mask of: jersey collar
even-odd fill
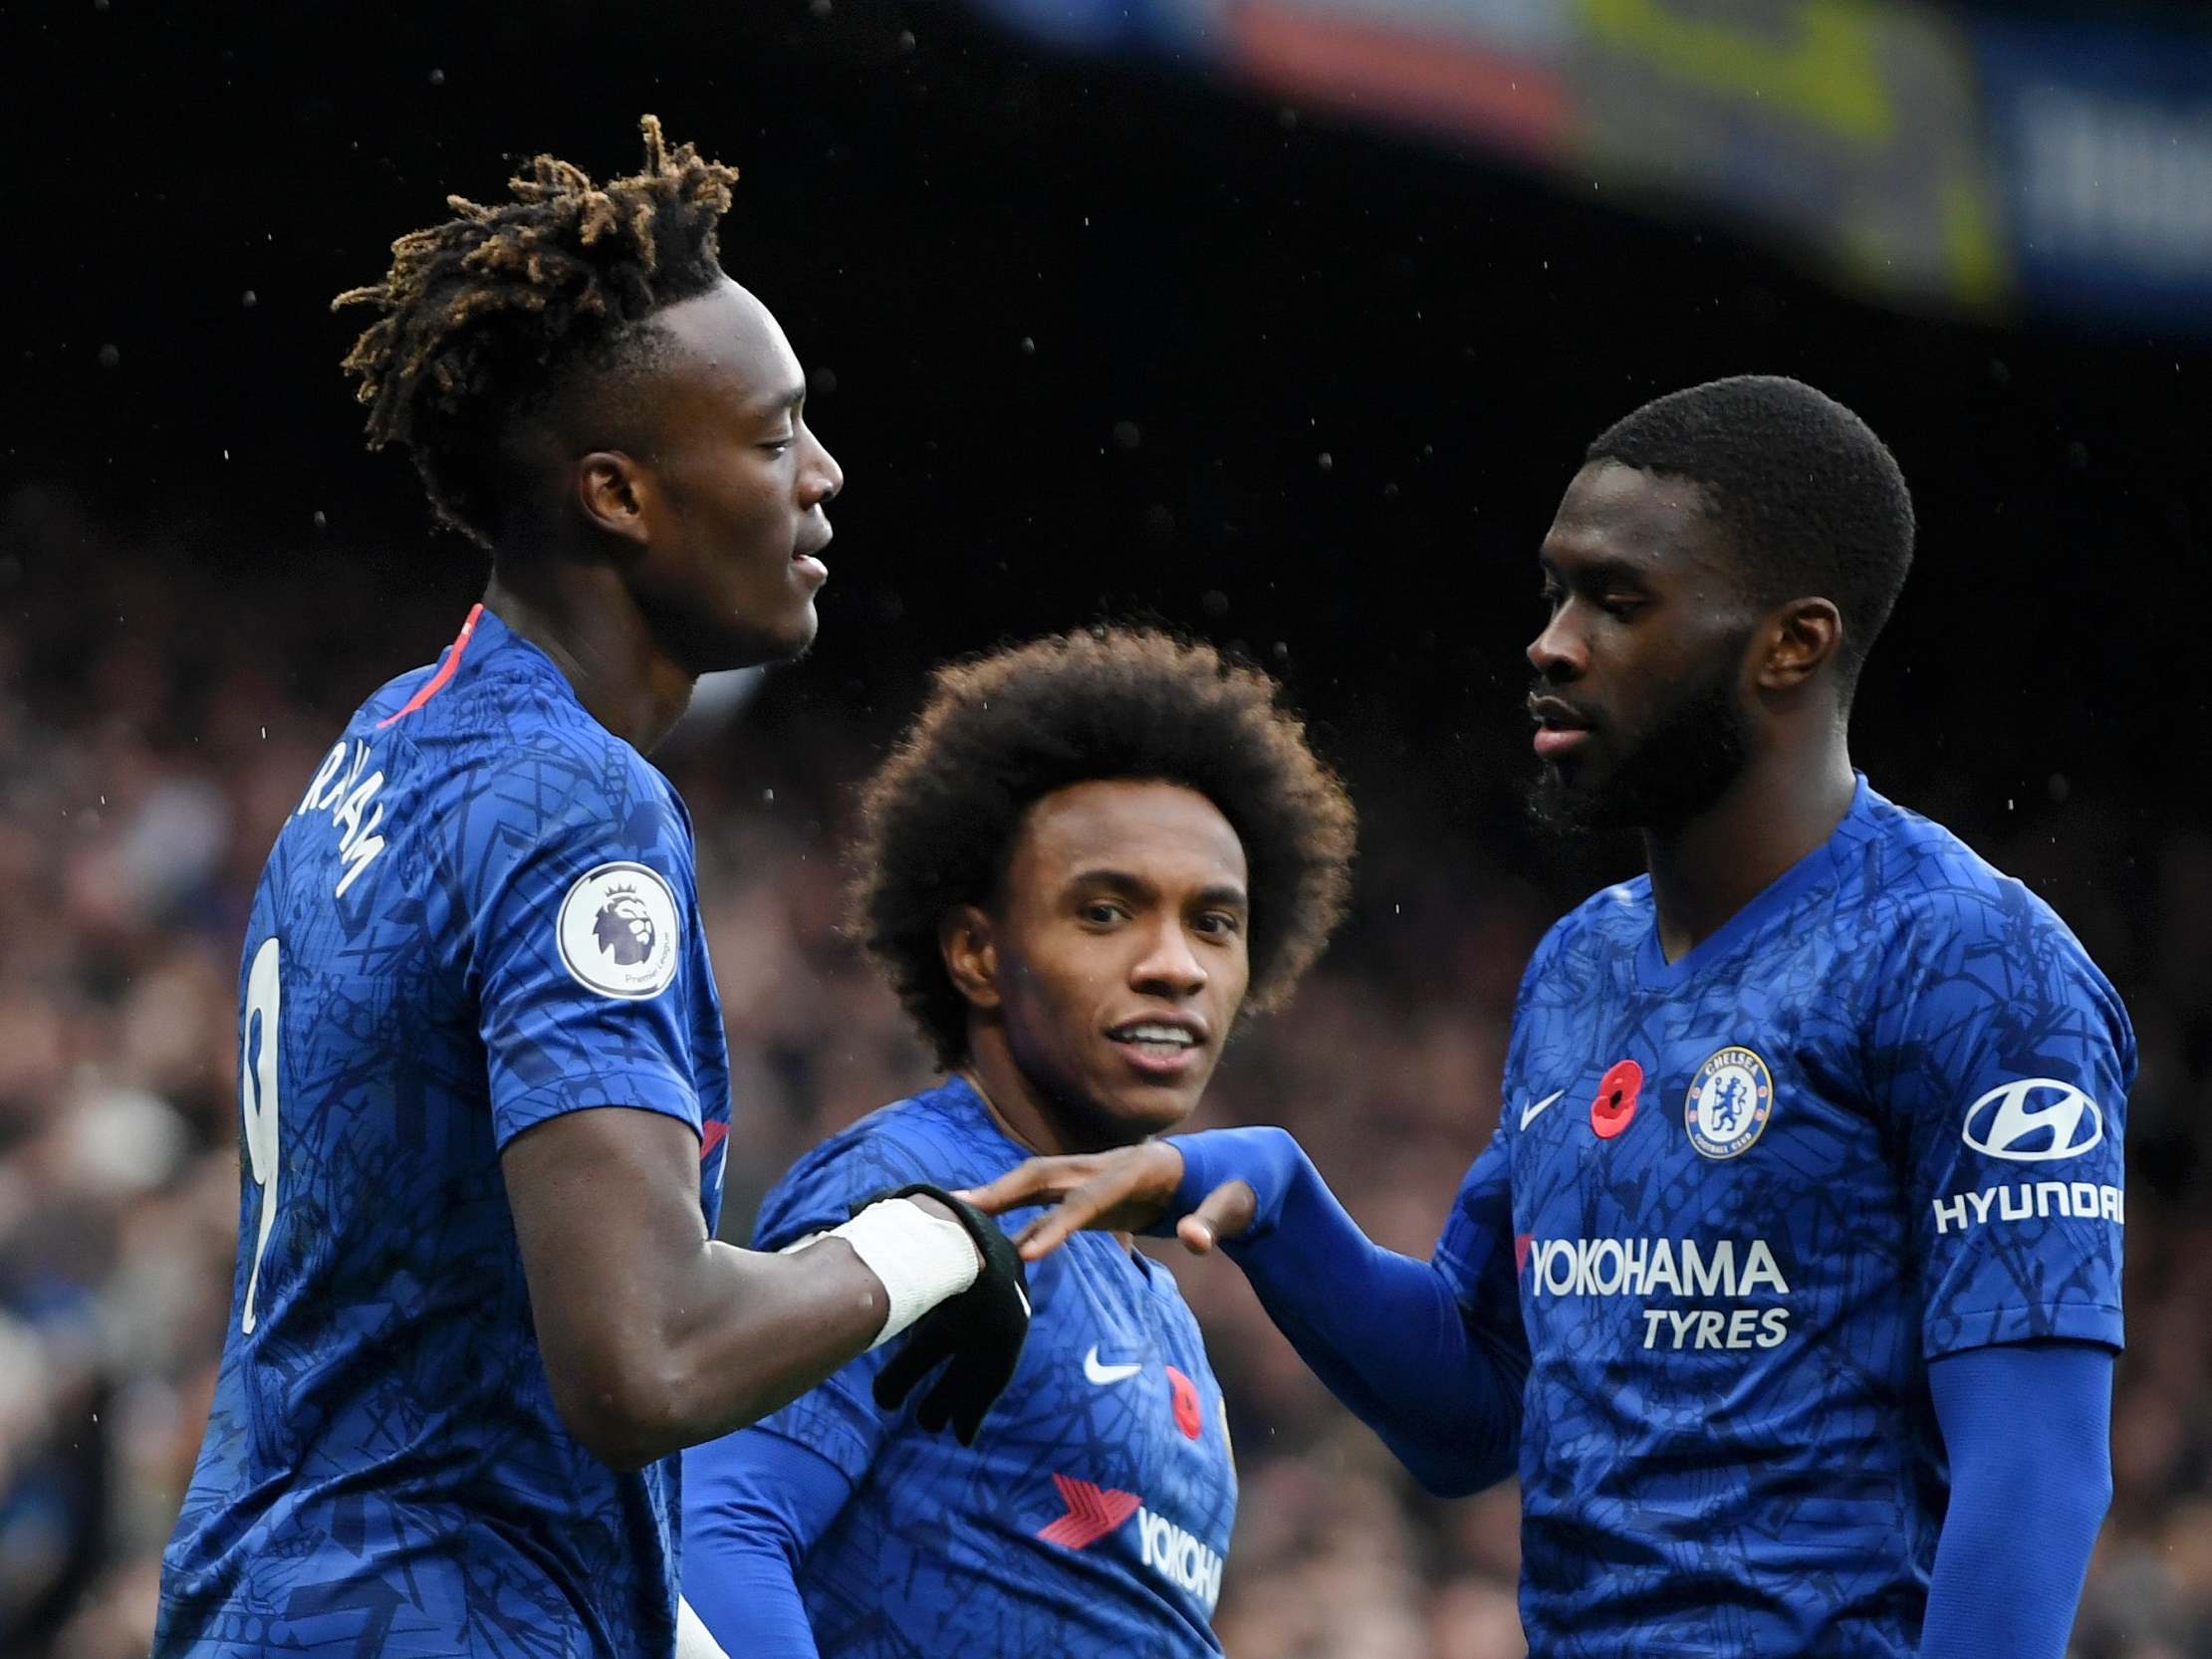
[[[1868,808],[1870,792],[1864,773],[1855,772],[1852,800],[1831,835],[1740,908],[1720,928],[1671,964],[1662,955],[1654,906],[1638,944],[1635,957],[1635,977],[1645,990],[1669,990],[1682,986],[1715,961],[1722,960],[1823,877],[1834,873],[1839,849]]]

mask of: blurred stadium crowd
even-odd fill
[[[332,554],[225,580],[221,558],[104,535],[82,502],[26,488],[0,503],[0,1653],[22,1659],[143,1659],[161,1548],[197,1446],[228,1309],[237,1218],[236,995],[241,928],[263,854],[345,712],[380,679],[435,653],[457,614],[446,597],[378,592],[361,567]],[[2114,1424],[2116,1498],[2077,1635],[2081,1659],[2212,1657],[2212,1241],[2199,1168],[2211,1130],[2192,1114],[2212,1065],[2212,838],[2159,825],[2156,783],[2136,802],[2090,802],[2054,777],[2043,799],[1996,812],[1956,745],[1949,758],[1871,755],[1876,785],[1946,821],[2053,898],[2129,998],[2143,1053],[2130,1123],[2129,1331]],[[1505,1027],[1522,961],[1563,897],[1556,880],[1480,847],[1412,789],[1401,794],[1352,772],[1364,819],[1358,912],[1288,1016],[1254,1029],[1231,1051],[1206,1118],[1289,1124],[1374,1237],[1425,1255],[1465,1166],[1495,1124]],[[1515,1607],[1517,1504],[1511,1487],[1450,1506],[1428,1501],[1303,1371],[1227,1263],[1177,1264],[1232,1405],[1243,1502],[1217,1624],[1234,1659],[1512,1659],[1524,1652]],[[926,1079],[925,1058],[889,999],[839,936],[838,816],[881,729],[746,722],[668,759],[700,830],[700,887],[736,1063],[730,1236],[773,1177],[814,1140]]]

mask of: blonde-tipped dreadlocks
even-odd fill
[[[498,432],[506,420],[546,393],[559,375],[579,361],[606,366],[628,327],[670,303],[703,293],[719,279],[717,225],[730,204],[736,169],[700,157],[691,143],[669,148],[656,117],[641,118],[646,155],[642,172],[600,185],[571,163],[540,153],[510,183],[513,201],[487,206],[449,195],[456,218],[400,237],[384,281],[339,295],[333,309],[368,303],[383,313],[358,339],[342,366],[359,377],[370,449],[396,442],[408,447],[438,518],[488,547]]]

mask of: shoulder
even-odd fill
[[[754,1247],[771,1250],[813,1231],[844,1222],[857,1202],[882,1191],[920,1182],[955,1188],[992,1178],[1017,1161],[1013,1150],[982,1118],[971,1090],[953,1081],[880,1108],[807,1152],[765,1197],[755,1229]]]
[[[1915,813],[1874,797],[1846,877],[1863,930],[1878,950],[1883,985],[1942,995],[1946,986],[2010,998],[2058,992],[2097,1005],[2124,1024],[2117,994],[2070,927],[2043,898],[1981,856],[1950,830]]]
[[[1624,948],[1630,950],[1652,924],[1649,876],[1640,875],[1598,890],[1554,923],[1543,936],[1530,959],[1525,982],[1532,983],[1541,975],[1576,976],[1593,970]]]
[[[642,754],[592,719],[562,684],[492,664],[494,671],[465,677],[390,729],[407,741],[425,771],[426,807],[441,814],[464,873],[495,873],[549,847],[582,868],[607,861],[642,861],[669,879],[688,882],[694,859],[689,821],[671,784]]]
[[[526,800],[534,810],[549,817],[667,810],[673,805],[673,788],[638,750],[599,725],[565,689],[520,675],[488,675],[465,684],[444,708],[442,697],[420,712],[440,716],[417,727],[414,739],[425,749],[434,747],[466,786]]]
[[[356,716],[354,731],[402,761],[430,810],[474,809],[514,830],[646,817],[683,819],[680,805],[666,779],[635,749],[591,717],[561,669],[540,648],[516,634],[496,613],[479,604],[452,645],[433,662],[394,677],[372,695]]]
[[[1999,870],[1945,827],[1868,791],[1865,805],[1845,828],[1838,858],[1843,891],[1856,896],[1867,910],[1897,925],[1919,925],[1952,912],[1975,913],[2010,904],[2027,889]]]
[[[1648,874],[1640,874],[1598,890],[1555,923],[1548,937],[1568,942],[1600,936],[1610,937],[1624,930],[1641,930],[1651,919],[1651,888]]]
[[[1849,850],[1843,889],[1853,896],[1868,928],[1922,950],[1947,944],[1985,945],[2039,938],[2088,960],[2079,942],[2056,912],[2024,883],[1998,869],[1945,827],[1875,796],[1871,801],[1855,846]]]

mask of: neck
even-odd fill
[[[1752,762],[1713,804],[1695,817],[1663,830],[1647,830],[1644,836],[1661,952],[1671,963],[1704,941],[1777,878],[1828,839],[1848,809],[1855,786],[1843,733],[1840,724],[1814,743],[1776,745]]]
[[[665,736],[689,703],[696,677],[664,653],[617,572],[606,563],[573,559],[548,551],[497,561],[483,603],[513,631],[545,651],[569,681],[583,707],[604,727],[641,751],[649,751]]]
[[[971,1029],[970,1054],[961,1073],[976,1090],[1000,1130],[1019,1145],[1038,1156],[1060,1156],[1105,1149],[1070,1121],[1071,1114],[1036,1088],[1017,1064],[994,1028]]]
[[[1014,1058],[1001,1025],[989,1018],[971,1017],[968,1028],[968,1054],[958,1072],[978,1091],[995,1122],[1016,1143],[1043,1157],[1094,1154],[1141,1143],[1153,1131],[1087,1098],[1072,1099],[1039,1085]],[[1159,1126],[1159,1133],[1175,1127],[1175,1122]]]
[[[995,1124],[1013,1141],[1036,1156],[1057,1156],[1107,1149],[1105,1145],[1091,1144],[1067,1122],[1067,1114],[1053,1106],[1030,1082],[994,1031],[988,1028],[990,1040],[971,1030],[970,1056],[960,1073],[977,1093]],[[1133,1238],[1127,1231],[1115,1230],[1110,1235],[1126,1250],[1133,1250]]]

